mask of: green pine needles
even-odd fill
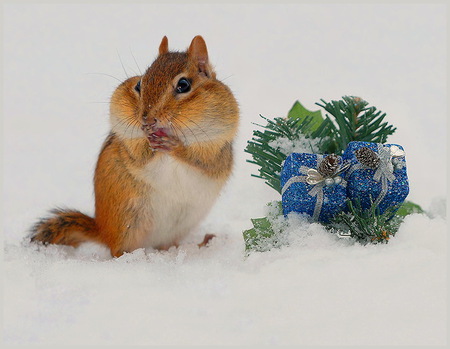
[[[359,202],[354,203],[349,199],[347,203],[349,211],[337,214],[332,222],[326,227],[332,232],[336,233],[341,236],[348,236],[363,244],[374,243],[387,243],[391,237],[395,235],[402,220],[401,216],[394,214],[399,207],[390,207],[381,215],[377,206],[372,205],[369,209],[362,209]]]
[[[258,166],[258,174],[251,175],[263,179],[267,185],[281,194],[280,175],[283,162],[296,146],[300,142],[305,152],[342,155],[350,141],[363,141],[381,143],[385,143],[389,135],[393,134],[397,129],[385,121],[386,114],[369,105],[365,100],[354,96],[343,96],[341,100],[327,102],[322,99],[317,105],[325,111],[325,118],[321,110],[313,111],[308,110],[296,101],[286,117],[277,117],[272,120],[260,115],[266,122],[265,126],[256,124],[263,130],[254,130],[252,139],[248,142],[245,152],[250,153],[253,158],[247,161]],[[338,234],[349,236],[362,243],[373,243],[386,242],[395,234],[402,217],[410,213],[423,211],[419,206],[410,202],[405,202],[394,216],[395,209],[388,211],[381,215],[373,208],[363,211],[357,204],[349,202],[349,212],[337,215],[334,221],[326,226],[330,230]],[[254,227],[244,232],[244,238],[247,250],[267,250],[267,245],[263,243],[268,239],[276,241],[276,235],[271,223],[275,217],[264,217],[252,220]]]
[[[378,110],[374,107],[367,107],[368,102],[358,97],[348,96],[344,96],[341,100],[337,101],[325,102],[322,98],[321,103],[315,103],[321,107],[334,118],[335,123],[333,123],[327,114],[325,119],[323,131],[318,137],[330,137],[330,141],[321,151],[324,153],[329,153],[342,154],[350,141],[362,141],[380,143],[385,143],[388,136],[394,133],[396,128],[384,121],[386,114]]]
[[[289,154],[285,154],[280,148],[269,145],[278,138],[286,138],[293,142],[299,140],[301,135],[309,135],[313,121],[313,116],[306,116],[303,118],[275,118],[273,121],[262,116],[262,118],[268,122],[266,126],[257,125],[265,128],[264,133],[256,129],[253,133],[253,139],[249,141],[245,151],[253,155],[253,160],[247,160],[248,162],[253,163],[259,166],[259,175],[252,175],[252,176],[264,179],[268,185],[280,193],[281,191],[279,174],[280,175],[282,163]]]

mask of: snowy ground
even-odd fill
[[[3,342],[7,344],[205,344],[440,345],[447,344],[447,327],[446,110],[446,11],[444,5],[213,5],[9,5],[3,7],[3,235]],[[234,175],[208,218],[179,248],[163,252],[139,250],[113,260],[104,247],[88,243],[77,249],[58,246],[40,248],[23,243],[28,228],[49,209],[57,205],[76,208],[91,214],[93,210],[92,174],[99,148],[108,130],[108,97],[118,82],[102,73],[124,79],[119,54],[128,73],[145,68],[155,56],[161,36],[168,35],[170,48],[183,49],[197,33],[204,35],[219,77],[232,88],[241,105],[242,119],[236,146],[236,165]],[[301,224],[289,234],[290,246],[245,257],[242,231],[251,227],[250,218],[263,216],[267,201],[279,199],[275,192],[249,174],[256,172],[243,150],[261,113],[267,117],[284,116],[297,98],[311,110],[319,99],[337,99],[346,94],[359,95],[388,114],[388,121],[399,128],[389,140],[406,148],[411,190],[409,199],[422,205],[428,213],[408,217],[388,245],[362,246],[330,235],[319,226]],[[218,235],[208,248],[198,249],[196,245],[206,232]]]

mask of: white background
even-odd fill
[[[257,169],[244,161],[250,157],[243,151],[261,114],[267,117],[285,116],[297,98],[310,110],[320,109],[313,103],[339,99],[344,95],[360,96],[387,114],[386,120],[398,128],[388,142],[401,144],[406,150],[411,200],[430,210],[440,206],[446,197],[447,77],[446,7],[442,5],[336,4],[231,5],[157,4],[53,5],[7,4],[3,13],[3,226],[7,259],[5,337],[10,342],[58,343],[70,338],[76,343],[128,343],[134,339],[141,343],[175,343],[173,337],[154,324],[152,330],[133,332],[125,300],[115,292],[114,280],[124,285],[124,292],[140,289],[139,295],[131,297],[136,321],[148,321],[146,314],[155,314],[169,324],[176,313],[175,327],[185,343],[203,343],[196,328],[212,326],[208,308],[223,317],[206,336],[205,343],[401,344],[444,343],[442,307],[446,304],[440,276],[445,253],[438,245],[445,245],[445,221],[421,216],[402,229],[406,234],[389,248],[337,247],[325,237],[313,242],[314,249],[325,248],[328,252],[320,284],[301,291],[302,296],[330,306],[329,311],[308,309],[311,318],[303,318],[305,312],[280,301],[297,299],[294,289],[305,287],[309,277],[318,271],[316,255],[305,245],[243,260],[241,231],[250,227],[250,218],[263,216],[266,202],[279,199],[278,194],[250,175]],[[204,37],[218,76],[233,90],[241,108],[240,132],[235,144],[236,162],[234,175],[220,200],[192,241],[211,229],[221,236],[209,252],[198,252],[191,247],[163,254],[152,252],[131,255],[131,261],[86,262],[103,251],[95,247],[88,248],[80,255],[63,248],[49,249],[44,255],[19,245],[34,221],[55,206],[69,207],[93,214],[93,170],[100,147],[108,131],[108,100],[118,81],[145,70],[155,57],[162,37],[168,35],[170,49],[184,50],[197,33]],[[386,287],[395,294],[376,306],[367,305],[365,297],[356,294],[356,305],[320,292],[330,287],[328,273],[343,277],[337,292],[346,290],[347,280],[367,274],[351,268],[355,262],[366,263],[372,273],[388,283],[375,278],[360,287],[360,292]],[[235,304],[237,310],[231,316],[220,303],[200,304],[194,287],[182,302],[183,281],[178,295],[168,283],[155,290],[153,282],[169,282],[168,269],[172,276],[193,277],[205,282],[198,287],[220,298],[223,282],[232,290],[224,304]],[[257,296],[254,306],[235,301],[247,292],[242,282],[249,281],[251,293],[280,276],[281,270],[288,271],[294,282],[270,296],[271,306]],[[368,317],[376,321],[390,318],[400,327],[382,339],[372,334],[360,320]],[[378,252],[395,264],[407,255],[387,279],[375,266],[380,262]],[[165,307],[153,309],[138,306],[146,294],[162,297]],[[418,266],[425,268],[420,275],[430,277],[432,269],[437,278],[425,284],[407,271]],[[344,268],[350,266],[350,276],[341,276],[333,261],[337,255],[343,257]],[[413,316],[402,312],[410,301],[424,312],[411,323]],[[420,249],[431,240],[420,235],[431,228],[437,242],[428,249]],[[287,318],[271,327],[273,312],[284,309]],[[104,335],[101,319],[109,319],[112,328],[127,328]],[[110,285],[98,286],[96,274],[111,273]],[[185,302],[196,305],[197,312],[176,312]],[[152,272],[144,286],[138,283],[147,267]],[[403,292],[410,292],[404,309],[392,305],[402,301]],[[68,267],[73,279],[64,276],[67,271],[51,269],[61,264]],[[435,297],[436,309],[426,305],[424,297]],[[352,316],[330,321],[347,308]],[[296,336],[296,323],[311,330]],[[346,327],[355,318],[355,331],[339,331]],[[322,327],[330,333],[329,343],[319,332]],[[86,332],[88,337],[69,337],[78,330]],[[305,257],[302,271],[297,270],[299,255]],[[83,299],[74,298],[80,291],[75,284],[83,286]],[[94,318],[98,327],[94,332],[88,320]],[[406,251],[405,246],[414,246],[416,255]],[[82,316],[74,316],[80,309],[90,309]],[[56,335],[50,330],[56,323],[60,332]],[[248,271],[245,277],[235,273],[241,269]],[[53,270],[44,276],[39,271],[46,268]],[[216,280],[216,272],[229,281]],[[127,270],[128,263],[138,263],[134,268]],[[247,309],[246,315],[239,317],[239,310]],[[420,337],[417,328],[426,328]],[[92,300],[104,300],[102,306]]]

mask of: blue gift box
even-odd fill
[[[325,157],[325,155],[310,154],[302,153],[293,153],[285,159],[281,172],[282,206],[284,215],[294,212],[302,213],[311,216],[313,221],[319,221],[324,223],[328,223],[336,213],[346,210],[346,201],[347,197],[346,188],[346,180],[343,178],[344,174],[339,172],[335,175],[324,178],[317,171],[320,163]],[[342,157],[338,156],[339,168],[343,163]]]
[[[381,215],[388,208],[401,204],[406,198],[409,192],[409,187],[407,175],[404,149],[400,145],[394,144],[385,144],[366,142],[354,142],[349,143],[342,156],[344,160],[349,162],[350,166],[347,172],[346,178],[347,182],[347,192],[348,198],[355,202],[359,199],[362,209],[368,209],[374,202],[378,207]],[[371,150],[364,149],[366,154],[372,152],[376,154],[375,161],[366,160],[374,155],[365,156],[361,156],[361,148],[367,148]]]

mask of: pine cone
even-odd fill
[[[326,156],[320,163],[317,170],[323,177],[331,177],[335,174],[338,169],[339,165],[339,161],[337,156],[335,154],[331,154],[327,156]]]
[[[361,147],[355,151],[355,155],[358,161],[362,164],[372,169],[376,169],[379,166],[380,160],[379,156],[374,151],[367,147]]]

